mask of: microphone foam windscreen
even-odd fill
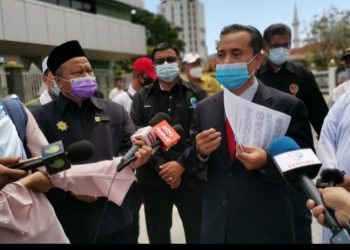
[[[173,128],[182,138],[184,135],[184,130],[182,126],[178,124],[176,125],[174,125]]]
[[[171,123],[171,119],[169,115],[163,112],[160,112],[156,114],[150,119],[149,124],[151,126],[153,126],[159,123],[164,120],[166,120],[170,125]]]
[[[300,146],[291,138],[286,136],[282,136],[274,140],[268,150],[271,156],[275,157],[274,156],[287,152],[300,149]]]
[[[87,140],[83,140],[72,144],[68,147],[67,152],[71,162],[81,162],[87,160],[91,158],[93,154],[94,148],[93,144],[89,141]]]
[[[333,182],[335,185],[342,184],[344,181],[345,172],[338,169],[324,169],[320,174],[322,182]]]

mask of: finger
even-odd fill
[[[6,166],[17,163],[18,161],[19,163],[20,157],[18,156],[14,157],[0,157],[0,164],[4,165],[5,166]]]
[[[204,142],[204,143],[212,141],[219,137],[221,137],[221,133],[219,132],[214,132],[216,133],[209,134],[205,136],[199,137],[197,139],[198,142]]]
[[[306,204],[308,208],[309,209],[313,209],[315,205],[314,201],[310,199],[309,199]]]
[[[142,146],[146,145],[144,144],[146,143],[142,140],[135,138],[134,139],[132,143],[135,144]]]
[[[207,152],[213,152],[215,150],[220,146],[221,142],[221,138],[217,138],[216,140],[209,143],[205,145],[200,146],[197,148],[200,148],[200,151]]]
[[[317,218],[318,223],[321,223],[319,224],[324,225],[325,219],[325,218],[324,214],[320,214]]]
[[[196,137],[198,137],[202,138],[215,133],[217,131],[213,128],[206,130],[198,134]]]
[[[27,172],[23,170],[13,169],[8,169],[8,172],[11,177],[15,179],[19,179],[26,176],[27,174]]]

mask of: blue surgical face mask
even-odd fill
[[[248,64],[249,64],[254,60],[256,56],[255,56],[248,62],[229,64],[217,64],[216,67],[216,78],[219,83],[228,90],[233,91],[238,89],[244,85],[254,73],[254,72],[250,75],[249,76],[248,68]]]
[[[277,65],[281,65],[288,60],[289,54],[289,49],[288,49],[284,47],[277,47],[279,48],[274,48],[269,50],[269,58],[271,61],[273,63]]]
[[[55,96],[59,96],[60,90],[58,86],[54,80],[54,85],[52,89],[52,91],[57,95]]]
[[[176,62],[172,63],[169,63],[165,62],[164,64],[156,66],[156,73],[159,79],[164,82],[166,83],[170,83],[178,76],[179,72],[179,68],[177,63]]]

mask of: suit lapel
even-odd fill
[[[268,90],[268,89],[262,82],[258,81],[258,88],[253,98],[252,102],[263,106],[267,107],[271,106],[269,104],[273,97],[269,91]]]
[[[231,161],[228,154],[227,142],[227,138],[225,121],[226,117],[225,113],[224,102],[223,97],[224,99],[223,91],[219,94],[215,96],[217,97],[213,99],[213,108],[212,110],[214,111],[212,115],[212,122],[216,124],[215,129],[220,132],[221,132],[222,136],[222,140],[220,145],[218,149],[217,148],[216,153],[219,159],[223,159],[225,164],[221,165],[226,169],[230,168],[232,163],[236,160]]]

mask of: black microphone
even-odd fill
[[[316,187],[320,188],[332,187],[343,184],[344,180],[345,172],[338,169],[325,169],[321,171],[320,176],[322,178],[317,179]]]
[[[159,112],[157,113],[149,120],[149,124],[150,126],[154,126],[160,122],[164,120],[167,121],[171,126],[172,124],[172,120],[169,115],[163,112]]]
[[[135,133],[132,137],[148,142],[146,141],[151,137],[152,137],[153,130],[151,126],[153,126],[164,120],[170,123],[171,118],[167,114],[163,112],[159,112],[152,117],[149,122],[150,126],[143,128],[141,128],[135,132]],[[117,169],[119,173],[123,168],[134,160],[135,160],[135,153],[139,150],[141,146],[137,144],[135,144],[131,146],[131,147],[122,158],[120,162],[124,164],[124,167]],[[150,146],[154,143],[152,142],[148,143],[146,143]]]
[[[283,175],[292,184],[302,189],[306,195],[314,201],[316,205],[323,205],[325,208],[325,225],[330,228],[333,234],[330,242],[337,244],[341,244],[350,243],[350,237],[348,233],[345,229],[340,227],[333,215],[333,211],[325,206],[322,197],[314,183],[309,179],[315,177],[321,166],[321,163],[311,149],[300,149],[299,145],[291,138],[284,136],[285,137],[280,137],[274,140],[268,150],[278,168]]]
[[[60,141],[41,147],[41,157],[32,158],[27,160],[22,161],[10,167],[25,170],[33,170],[41,166],[45,166],[49,175],[52,175],[70,168],[72,163],[76,163],[81,162],[87,160],[92,157],[93,151],[93,144],[89,141],[83,140],[72,144],[68,147],[67,152],[65,152],[62,141]]]

